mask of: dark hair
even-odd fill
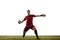
[[[27,12],[30,12],[30,10],[27,10]]]

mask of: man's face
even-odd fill
[[[30,15],[30,10],[27,10],[28,15]]]

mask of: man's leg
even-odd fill
[[[39,39],[38,35],[37,30],[34,30],[35,36],[36,34],[37,39]]]
[[[23,39],[24,37],[26,32],[24,30],[23,33]]]
[[[34,32],[37,38],[38,40],[39,38],[37,31],[35,27],[33,27]]]
[[[25,27],[23,33],[23,37],[24,39],[26,32],[30,29],[28,27]]]

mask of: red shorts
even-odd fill
[[[36,27],[33,25],[29,25],[31,26],[25,26],[24,31],[28,31],[30,29],[34,30],[33,29],[33,27]]]

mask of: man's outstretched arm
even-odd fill
[[[40,14],[42,15],[34,15],[37,17],[45,17],[47,15],[44,14]]]

